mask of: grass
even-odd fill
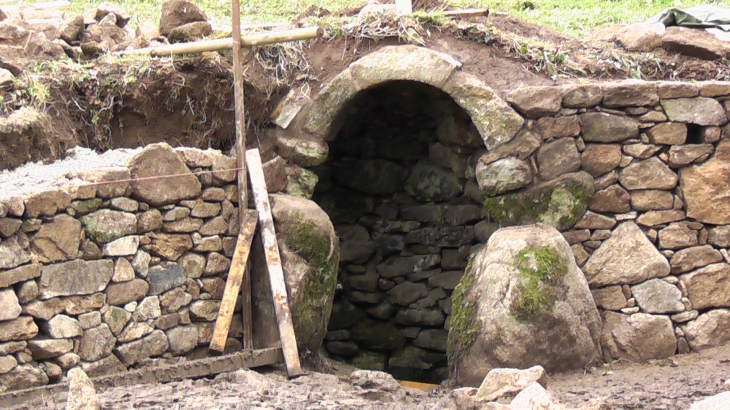
[[[727,1],[715,0],[476,0],[442,0],[455,8],[488,7],[494,11],[506,12],[528,21],[536,23],[579,36],[594,27],[606,24],[630,23],[642,21],[668,7],[684,8],[700,4],[711,3],[727,5]],[[283,21],[295,16],[310,6],[320,7],[333,11],[365,5],[368,0],[241,0],[242,10],[242,22],[247,23],[274,22]],[[145,20],[158,21],[162,0],[138,0],[133,2],[122,0],[106,0],[120,5],[132,15],[134,24]],[[197,0],[193,2],[203,9],[213,24],[224,26],[230,26],[230,0]],[[100,1],[86,0],[71,0],[72,6],[68,13],[80,13],[91,8]],[[393,0],[381,0],[384,4]]]

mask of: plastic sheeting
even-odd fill
[[[668,8],[647,20],[647,23],[653,23],[660,22],[667,26],[680,26],[700,29],[704,29],[723,41],[730,41],[730,9],[728,8],[715,5],[700,5],[680,10],[676,8]]]

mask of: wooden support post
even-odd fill
[[[259,216],[260,224],[260,234],[263,244],[269,276],[270,286],[277,320],[280,339],[288,374],[290,378],[296,377],[304,374],[300,365],[296,340],[287,294],[281,259],[274,226],[260,155],[258,149],[251,149],[246,152],[246,159],[249,169],[249,174],[253,196]]]
[[[241,224],[237,242],[220,307],[209,350],[221,353],[224,352],[227,339],[235,306],[244,277],[248,276],[247,269],[249,256],[258,218],[258,213],[253,210],[245,210],[243,219]]]
[[[395,5],[396,13],[399,15],[411,15],[412,13],[412,0],[395,0]]]
[[[245,158],[246,142],[244,95],[244,87],[240,16],[240,0],[232,0],[232,43],[234,82],[235,126],[237,153],[237,177],[239,197],[239,223],[243,223],[248,205],[248,199],[247,194],[248,188]],[[251,291],[250,268],[243,277],[242,290],[243,350],[253,350]],[[248,258],[242,262],[245,264]]]

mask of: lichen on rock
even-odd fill
[[[594,182],[592,177],[583,171],[564,175],[554,180],[531,187],[523,191],[492,198],[487,198],[484,203],[485,212],[496,222],[504,226],[523,225],[537,223],[542,223],[556,228],[562,231],[569,229],[580,219],[587,209],[587,205],[594,192]]]
[[[339,263],[339,247],[336,235],[328,216],[313,202],[302,198],[285,195],[272,195],[272,211],[280,243],[282,260],[286,274],[285,278],[296,336],[299,345],[313,351],[320,345],[326,331],[332,306],[337,278],[337,270]]]
[[[556,286],[567,272],[567,264],[553,248],[529,248],[521,251],[515,257],[517,268],[520,273],[521,280],[516,289],[516,293],[511,306],[512,311],[518,319],[526,319],[554,303],[558,295]]]
[[[585,278],[575,262],[570,246],[559,232],[550,226],[540,224],[527,226],[504,228],[494,233],[486,246],[476,253],[452,296],[452,308],[447,350],[452,377],[465,386],[478,386],[492,368],[527,368],[539,364],[550,372],[564,371],[582,367],[601,358],[600,338],[601,320]]]

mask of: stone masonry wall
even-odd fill
[[[306,168],[291,176],[288,188],[300,189],[299,181],[309,180],[307,192],[326,210],[338,228],[343,252],[338,294],[325,344],[330,353],[364,368],[385,369],[398,377],[437,380],[445,377],[444,360],[452,293],[470,256],[501,226],[546,223],[562,231],[587,279],[605,324],[602,339],[605,361],[623,358],[640,362],[720,345],[730,341],[730,177],[729,83],[628,82],[522,88],[509,95],[506,101],[525,121],[517,133],[488,150],[481,141],[470,141],[471,122],[448,95],[417,93],[421,106],[402,96],[413,95],[413,83],[398,81],[367,89],[356,96],[360,110],[346,105],[340,115],[349,118],[338,134],[326,140],[280,136],[279,154]],[[450,194],[437,197],[422,196],[415,186],[445,188]],[[470,112],[479,112],[479,104],[494,106],[495,101],[485,97],[485,101],[468,100]],[[368,103],[362,104],[363,93],[372,93]],[[510,124],[518,123],[502,108]],[[383,87],[397,97],[388,99]],[[376,106],[378,115],[367,112]]]
[[[587,279],[604,321],[602,340],[605,361],[622,358],[640,362],[730,343],[730,238],[730,125],[730,84],[712,82],[699,84],[628,81],[598,85],[528,88],[515,91],[507,100],[528,120],[524,129],[511,143],[518,156],[489,153],[481,157],[477,172],[485,175],[479,182],[486,195],[485,207],[492,220],[507,225],[543,222],[560,227]],[[555,188],[555,180],[567,181],[564,191]],[[581,193],[580,186],[593,186]],[[561,207],[569,211],[556,212]]]
[[[154,145],[137,154],[128,165],[75,175],[70,185],[0,200],[0,386],[0,391],[32,387],[57,381],[71,368],[80,366],[91,376],[113,373],[143,365],[152,358],[180,356],[197,357],[205,353],[212,334],[238,232],[237,189],[235,182],[235,160],[217,152],[188,149],[171,150],[167,145]],[[240,313],[233,319],[227,347],[233,351],[241,348]],[[182,173],[181,177],[92,185],[75,183],[126,180],[133,178]]]

